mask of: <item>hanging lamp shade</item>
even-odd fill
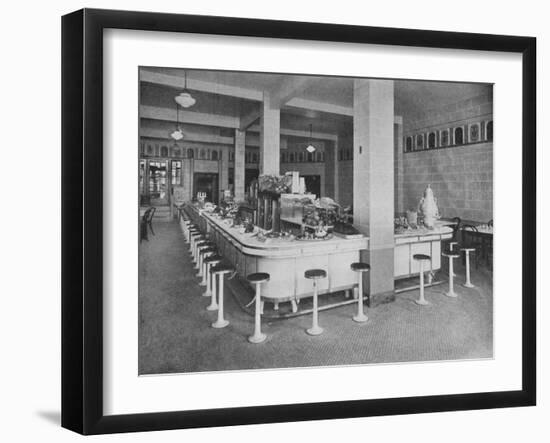
[[[170,137],[176,141],[176,142],[184,138],[185,135],[179,125],[179,108],[177,104],[176,107],[176,113],[177,117],[176,122],[176,129],[172,132],[170,133]]]
[[[196,99],[192,97],[190,93],[186,91],[185,91],[176,96],[175,99],[176,103],[183,107],[184,108],[188,108],[192,106],[196,103]]]
[[[187,82],[186,71],[184,71],[184,90],[177,96],[175,98],[176,103],[178,104],[184,108],[188,108],[192,106],[196,103],[196,99],[192,97],[190,93],[187,89]]]
[[[306,148],[306,150],[310,153],[312,153],[316,151],[316,147],[312,144],[312,124],[310,124],[310,140],[308,145]]]
[[[170,134],[170,137],[176,141],[182,140],[184,138],[184,134],[182,130],[179,128],[178,128]]]

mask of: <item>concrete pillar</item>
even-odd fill
[[[394,288],[394,119],[394,82],[390,80],[355,79],[354,84],[354,134],[353,191],[354,224],[361,232],[369,237],[369,250],[362,254],[362,259],[371,264],[371,271],[366,276],[372,303],[374,295],[393,294]]]
[[[194,163],[194,159],[186,159],[182,162],[184,166],[182,170],[183,178],[183,184],[185,189],[186,197],[190,202],[193,197],[193,185]]]
[[[263,101],[261,106],[260,129],[260,158],[259,171],[260,175],[266,174],[279,175],[280,155],[280,108],[278,104],[273,103],[269,93],[264,92],[263,97]]]
[[[221,191],[229,189],[228,179],[229,173],[229,164],[228,160],[229,156],[227,150],[224,149],[220,151],[221,158],[218,162],[219,173],[218,178],[219,176],[219,199],[222,196]]]
[[[234,175],[234,193],[235,201],[243,201],[245,194],[245,138],[246,132],[235,129]]]
[[[395,192],[395,213],[402,213],[405,211],[403,201],[404,197],[403,182],[403,116],[394,116],[394,145],[395,167],[394,174]]]
[[[338,203],[340,203],[339,177],[339,162],[338,158],[339,144],[339,139],[338,136],[334,142],[332,154],[330,159],[327,157],[325,157],[325,162],[329,161],[333,163],[334,167],[334,200]]]

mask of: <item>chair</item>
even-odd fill
[[[427,305],[430,303],[424,299],[424,263],[427,261],[431,262],[431,258],[429,255],[421,254],[414,254],[413,259],[419,262],[420,269],[419,273],[420,281],[420,294],[419,299],[415,301],[418,305]]]
[[[306,330],[307,334],[315,336],[323,333],[323,329],[319,326],[318,321],[318,293],[317,280],[327,278],[327,272],[321,269],[312,269],[305,271],[304,276],[307,279],[311,279],[313,282],[313,310],[312,327]]]
[[[358,310],[357,314],[353,318],[354,321],[360,323],[366,322],[368,319],[367,315],[364,314],[363,308],[363,274],[370,271],[370,265],[366,263],[360,262],[355,262],[350,265],[351,270],[358,273]]]
[[[254,273],[247,276],[247,280],[252,284],[255,285],[255,319],[254,330],[253,335],[249,336],[248,339],[249,342],[257,344],[262,342],[266,340],[266,335],[261,332],[261,285],[266,282],[270,280],[270,275],[267,273],[257,272],[259,273]]]

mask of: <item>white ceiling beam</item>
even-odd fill
[[[281,135],[316,139],[337,141],[338,136],[334,134],[312,131],[310,136],[310,131],[289,129],[281,128],[280,133]],[[256,125],[248,128],[248,132],[260,132],[260,125]]]
[[[261,111],[259,110],[253,110],[253,111],[246,115],[241,117],[239,127],[240,131],[244,131],[246,130],[258,120],[261,116]]]
[[[227,116],[216,114],[211,114],[189,111],[180,109],[179,114],[179,121],[183,124],[195,124],[199,125],[220,127],[227,128],[238,128],[240,124],[240,119],[236,117]],[[173,122],[177,122],[177,113],[175,109],[173,109],[141,105],[140,108],[140,117],[153,120],[159,120]]]
[[[350,116],[353,116],[353,108],[339,105],[316,101],[295,97],[286,102],[285,106],[318,111],[328,113]]]
[[[271,102],[275,107],[282,107],[297,94],[303,91],[314,82],[312,78],[305,76],[285,76],[280,83],[270,90],[269,91]]]
[[[193,142],[198,142],[214,144],[221,144],[234,145],[234,137],[227,137],[211,134],[201,134],[185,131],[184,130],[185,137],[178,143]],[[169,136],[169,132],[163,129],[149,128],[141,128],[140,133],[140,137],[154,138],[159,139],[164,139],[173,143],[173,139]]]
[[[191,90],[201,91],[210,93],[230,96],[257,101],[263,101],[263,92],[257,90],[215,83],[187,77],[187,88]],[[148,83],[170,87],[183,90],[185,86],[184,78],[182,77],[155,72],[142,69],[140,72],[140,81]]]

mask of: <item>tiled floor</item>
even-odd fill
[[[311,325],[311,318],[306,316],[283,320],[264,321],[262,327],[268,337],[265,343],[257,345],[248,344],[247,337],[253,330],[253,318],[241,310],[230,294],[226,294],[226,317],[230,322],[229,326],[220,330],[209,327],[217,313],[205,311],[210,299],[200,296],[205,288],[199,287],[182,234],[175,222],[155,223],[156,235],[140,244],[139,343],[139,373],[146,374],[272,368],[362,364],[392,362],[492,358],[493,344],[493,316],[492,273],[484,269],[472,270],[472,282],[478,286],[472,290],[459,286],[464,280],[462,266],[458,267],[455,289],[460,295],[455,299],[443,296],[447,283],[426,290],[426,299],[432,303],[424,308],[413,303],[418,296],[418,290],[397,294],[395,302],[381,305],[367,311],[370,320],[365,324],[358,324],[350,320],[356,309],[355,304],[320,313],[320,324],[326,331],[320,336],[312,337],[303,332]]]

